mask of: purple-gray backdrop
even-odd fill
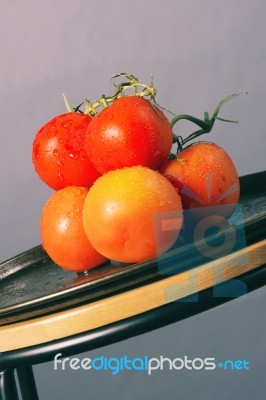
[[[44,203],[52,191],[43,185],[36,176],[31,163],[31,144],[38,129],[49,119],[66,110],[60,92],[65,92],[72,104],[76,105],[85,97],[96,98],[110,89],[109,79],[112,74],[126,71],[134,74],[142,80],[148,80],[154,73],[154,83],[158,90],[158,102],[176,113],[188,113],[201,117],[204,111],[212,112],[221,98],[232,93],[246,90],[249,94],[234,100],[225,106],[221,116],[239,120],[237,125],[218,122],[210,138],[225,148],[233,159],[240,175],[265,170],[265,125],[264,120],[266,88],[265,16],[266,4],[264,0],[166,0],[162,2],[149,0],[135,1],[124,0],[102,1],[68,0],[60,1],[11,0],[1,3],[0,25],[1,47],[0,75],[1,89],[1,131],[0,262],[39,243],[39,216]],[[265,385],[261,379],[266,330],[264,314],[266,299],[264,289],[217,310],[140,338],[116,345],[105,351],[109,354],[127,353],[136,355],[167,353],[171,356],[188,354],[210,356],[217,353],[225,357],[251,358],[255,369],[250,373],[208,375],[207,373],[177,374],[166,373],[145,379],[139,374],[122,374],[116,377],[108,377],[66,372],[61,374],[53,372],[51,364],[37,367],[36,372],[40,389],[40,399],[118,399],[122,398],[169,399],[236,399],[247,400],[252,397],[258,400],[264,399]],[[188,124],[180,124],[180,133],[195,128]],[[61,378],[65,383],[60,389]],[[76,379],[79,385],[70,382]]]

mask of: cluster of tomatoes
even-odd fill
[[[168,250],[175,243],[183,224],[183,209],[201,208],[206,206],[237,204],[239,197],[239,180],[234,164],[226,152],[215,144],[207,142],[197,142],[183,149],[186,141],[173,134],[173,126],[180,118],[175,117],[172,121],[168,120],[165,114],[155,101],[155,91],[153,87],[143,86],[133,75],[121,74],[129,79],[128,85],[122,83],[116,87],[115,95],[108,98],[104,96],[96,104],[86,103],[84,112],[68,107],[69,112],[57,116],[43,126],[38,132],[33,143],[32,159],[35,169],[42,181],[55,190],[54,194],[46,201],[41,217],[41,237],[43,247],[54,262],[63,268],[78,271],[84,271],[97,267],[109,259],[127,263],[134,263],[151,259]],[[205,131],[209,132],[220,109],[219,105],[212,119],[207,116],[204,121],[196,120],[202,129],[189,137],[194,138]],[[161,215],[161,229],[156,228],[154,223],[154,215]],[[125,94],[125,86],[135,88],[135,93],[129,95]],[[175,156],[171,154],[173,142],[177,143],[177,152]],[[98,113],[96,109],[99,105],[103,107]],[[168,218],[173,211],[175,218]]]

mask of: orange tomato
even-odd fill
[[[222,213],[225,217],[231,214],[239,200],[240,190],[239,178],[233,162],[225,150],[213,143],[201,142],[193,144],[176,155],[178,159],[172,160],[167,160],[159,170],[178,190],[182,199],[183,209],[201,209],[205,207],[222,206]]]
[[[88,192],[88,189],[82,187],[70,186],[56,192],[49,198],[44,207],[41,218],[41,237],[43,247],[54,262],[63,268],[76,271],[84,271],[95,267],[105,262],[107,259],[96,251],[89,241],[84,231],[82,220],[82,213],[84,202]]]
[[[180,196],[168,180],[158,172],[142,166],[134,166],[111,171],[105,174],[95,182],[88,193],[84,203],[83,218],[84,229],[90,241],[97,250],[107,258],[127,263],[139,262],[153,258],[169,249],[176,240],[182,225],[182,208]],[[160,215],[166,226],[169,221],[167,212],[178,212],[178,217],[174,221],[174,228],[157,229],[154,223],[154,217]],[[163,220],[165,215],[167,219]]]

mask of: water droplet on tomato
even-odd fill
[[[57,162],[60,167],[63,167],[64,165],[64,163],[62,161],[58,160]]]
[[[61,144],[64,142],[62,141],[64,140],[60,139],[57,141]]]
[[[64,175],[60,173],[57,175],[59,179],[63,182],[65,179]]]
[[[73,212],[69,212],[68,215],[69,218],[71,218],[75,215],[74,214]]]
[[[75,152],[71,152],[70,154],[69,152],[69,157],[73,159],[74,160],[79,158],[79,153]]]
[[[80,208],[78,207],[76,207],[75,210],[76,213],[79,213],[80,212]]]
[[[53,154],[55,157],[59,157],[60,154],[58,150],[56,149],[53,150]]]
[[[73,121],[70,119],[65,121],[62,123],[62,125],[65,129],[66,128],[70,127],[72,125]]]
[[[51,136],[55,136],[57,132],[56,126],[54,125],[52,125],[51,128],[50,134]]]

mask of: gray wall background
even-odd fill
[[[265,23],[266,5],[265,0],[167,0],[163,2],[148,0],[139,1],[119,0],[96,2],[88,0],[62,1],[9,0],[1,2],[0,23],[1,51],[0,72],[1,130],[0,262],[40,243],[39,219],[42,208],[51,191],[40,182],[31,165],[31,145],[37,130],[48,120],[66,110],[60,93],[64,91],[73,105],[77,105],[84,97],[97,98],[102,94],[110,92],[109,78],[117,72],[131,72],[142,80],[149,80],[150,74],[154,73],[154,83],[158,90],[158,102],[178,114],[187,113],[202,117],[204,111],[212,112],[221,98],[232,93],[247,90],[249,94],[234,100],[225,106],[221,116],[239,120],[237,125],[217,122],[210,139],[224,147],[235,162],[240,176],[265,169],[265,132],[266,54],[265,47],[266,27]],[[149,377],[138,374],[122,374],[112,378],[108,374],[54,373],[51,363],[35,367],[41,400],[61,398],[66,399],[115,399],[119,398],[172,399],[251,399],[262,400],[265,396],[265,319],[265,288],[257,292],[201,315],[152,333],[92,352],[90,356],[102,354],[141,356],[147,354],[154,356],[162,355],[173,357],[177,355],[234,357],[250,359],[254,368],[248,373],[228,374],[216,371],[214,375],[202,372],[190,374],[183,372],[177,374],[166,372]],[[179,133],[191,131],[195,126],[180,123]]]

